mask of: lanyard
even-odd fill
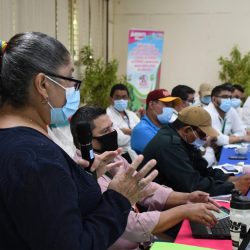
[[[220,122],[221,122],[222,128],[221,131],[223,135],[225,130],[226,124],[226,119],[223,119],[219,117]]]
[[[128,116],[126,112],[124,110],[125,114],[123,117],[124,120],[127,124],[130,129],[131,129],[130,125],[130,121]]]
[[[128,114],[127,114],[125,110],[124,113],[126,115],[121,114],[119,111],[114,108],[115,112],[119,114],[126,123],[128,125],[129,129],[131,129],[130,124],[130,122]]]

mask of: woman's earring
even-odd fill
[[[48,97],[46,97],[42,99],[41,102],[43,104],[47,104],[48,102]]]

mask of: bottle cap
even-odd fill
[[[232,198],[230,203],[230,207],[236,209],[243,210],[247,210],[249,209],[250,211],[250,198],[241,194],[240,191],[235,189],[235,190],[232,191]]]

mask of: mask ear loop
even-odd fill
[[[47,99],[47,104],[49,105],[52,110],[54,110],[54,108]]]
[[[191,126],[190,126],[194,135],[195,135],[196,139],[199,139],[200,138],[195,132]]]

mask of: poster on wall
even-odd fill
[[[164,32],[160,31],[152,30],[148,30],[132,29],[129,30],[128,49],[127,72],[127,80],[130,85],[130,92],[131,104],[130,108],[133,110],[138,110],[145,102],[146,97],[149,92],[155,88],[159,87],[160,75],[163,47]]]

